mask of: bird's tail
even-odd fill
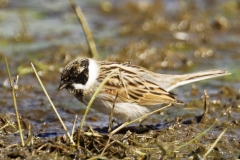
[[[169,91],[179,86],[183,85],[197,81],[198,81],[211,78],[227,75],[232,74],[228,72],[229,71],[218,69],[212,69],[214,70],[209,70],[193,73],[181,75],[173,75],[170,80],[171,82],[169,86],[164,89],[167,91]]]

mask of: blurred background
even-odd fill
[[[213,102],[223,102],[238,95],[240,86],[240,14],[240,0],[204,0],[200,1],[194,0],[189,1],[177,0],[123,0],[119,1],[109,0],[75,0],[76,4],[81,7],[94,37],[100,60],[124,62],[130,61],[134,64],[142,66],[155,72],[173,74],[183,74],[203,70],[219,68],[228,70],[232,75],[199,82],[178,88],[174,91],[181,101],[187,102],[201,99],[204,89],[210,94]],[[0,0],[0,114],[15,113],[5,65],[4,58],[8,59],[13,78],[19,75],[19,80],[16,86],[16,94],[20,115],[34,124],[33,131],[62,131],[57,119],[31,68],[30,62],[33,62],[49,94],[70,130],[76,113],[80,118],[86,107],[66,91],[57,91],[60,79],[61,69],[70,61],[78,57],[87,57],[89,51],[83,31],[75,13],[67,0],[23,0],[19,1],[5,0]],[[102,114],[92,110],[88,116],[87,125],[104,126],[108,125],[108,116]],[[167,117],[171,121],[177,116],[184,116],[187,112],[179,112],[183,107],[176,109],[169,109],[162,116],[160,120],[156,114],[156,122]],[[202,107],[192,111],[195,115],[202,112]],[[222,93],[223,97],[219,97],[217,93]]]

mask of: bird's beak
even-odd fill
[[[61,81],[59,86],[58,89],[59,90],[61,90],[65,88],[68,84],[68,83]]]

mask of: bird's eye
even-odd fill
[[[90,62],[86,59],[84,59],[81,63],[81,67],[86,68],[88,67],[89,63]]]

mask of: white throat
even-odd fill
[[[81,89],[85,90],[91,88],[89,87],[95,83],[97,78],[98,78],[100,69],[99,64],[98,66],[97,61],[89,58],[88,61],[89,59],[88,73],[89,71],[88,75],[89,73],[88,82],[87,80],[86,84],[82,85],[84,84],[73,83],[73,87],[76,89]]]

